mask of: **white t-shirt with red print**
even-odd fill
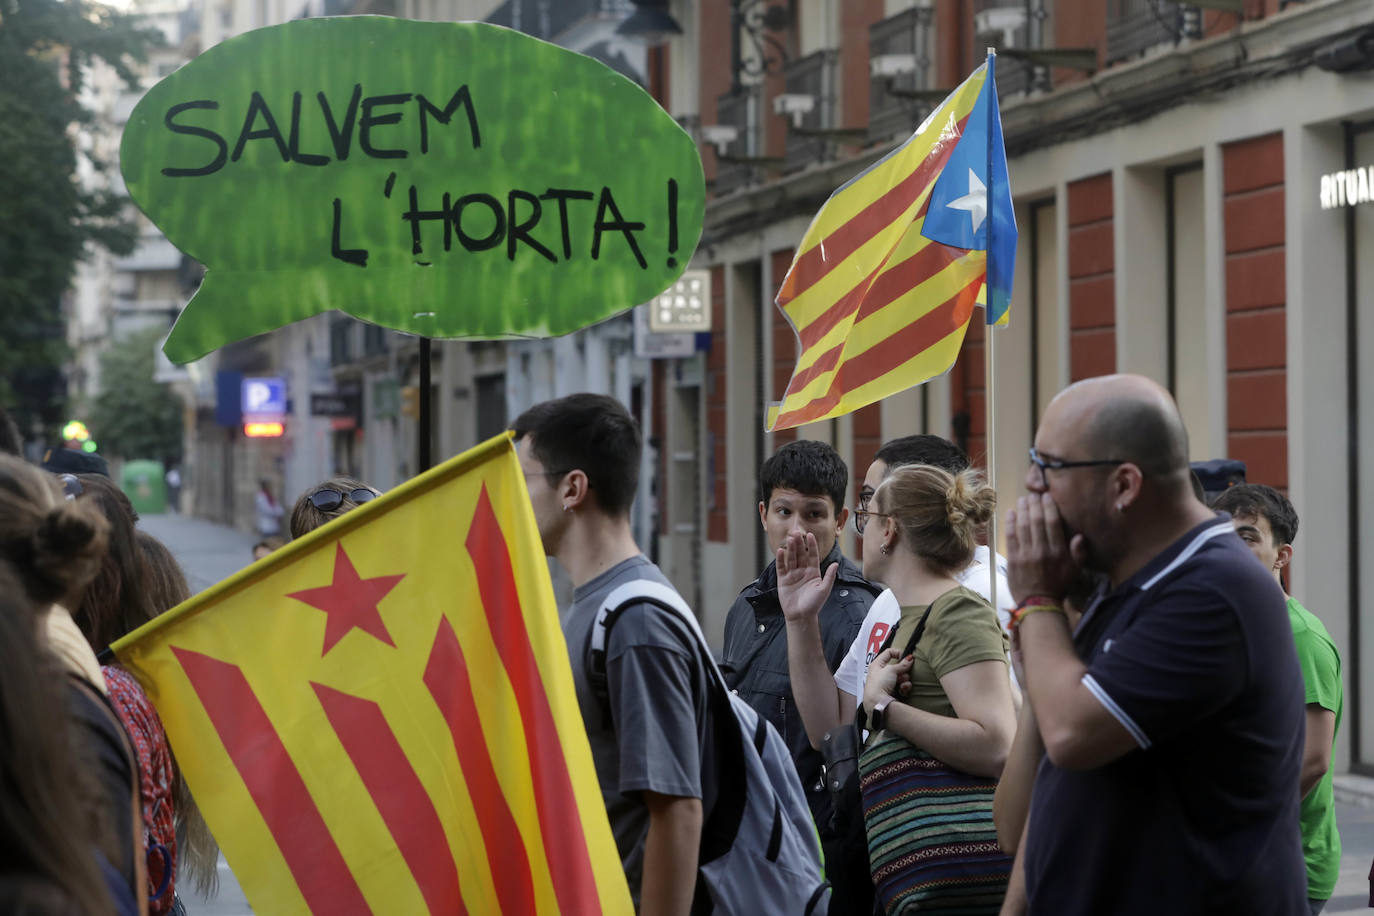
[[[880,650],[892,627],[896,626],[900,618],[901,609],[893,592],[889,589],[883,591],[871,606],[854,641],[833,676],[838,688],[853,695],[857,701],[862,702],[863,689],[869,665]],[[990,592],[990,549],[981,545],[976,547],[973,562],[954,578],[961,584],[988,599]],[[1006,580],[1006,559],[997,554],[997,600],[996,607],[999,621],[1006,630],[1014,603]]]

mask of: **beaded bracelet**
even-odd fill
[[[1059,603],[1043,602],[1034,604],[1022,604],[1012,611],[1009,623],[1009,629],[1015,630],[1026,616],[1035,612],[1046,611],[1058,613],[1068,618],[1064,609]]]

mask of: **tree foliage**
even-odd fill
[[[78,158],[73,127],[91,122],[94,116],[79,101],[90,64],[105,61],[130,86],[137,84],[133,67],[161,37],[132,18],[89,0],[0,0],[0,189],[0,347],[0,403],[7,403],[23,429],[32,429],[35,422],[50,428],[60,421],[63,404],[62,363],[68,357],[60,302],[88,242],[106,247],[115,254],[129,254],[136,241],[135,227],[127,218],[126,199],[108,190],[83,187],[77,177]],[[117,163],[89,160],[97,172],[117,168]]]
[[[166,331],[153,328],[133,333],[114,342],[101,356],[101,393],[96,397],[88,425],[103,454],[129,459],[146,458],[168,461],[178,460],[182,450],[183,413],[182,402],[169,385],[154,380],[154,353]]]

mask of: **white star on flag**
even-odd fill
[[[988,206],[986,187],[974,170],[969,168],[969,193],[964,196],[951,201],[947,206],[952,209],[964,210],[968,212],[972,221],[972,230],[975,234],[986,219]]]

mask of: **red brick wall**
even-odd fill
[[[774,112],[774,98],[786,92],[786,82],[781,65],[765,74],[763,83],[761,99],[761,113],[763,128],[763,155],[771,157],[781,157],[785,154],[788,137],[788,117]],[[766,53],[773,57],[777,57],[777,51],[770,46],[766,46]],[[778,33],[771,33],[782,42],[785,36]],[[787,39],[783,44],[790,45],[795,43]],[[794,56],[789,49],[789,59]]]
[[[933,88],[952,88],[960,84],[978,64],[971,62],[973,37],[972,21],[973,13],[970,0],[947,0],[936,5],[934,22],[936,39],[934,43],[935,68]]]
[[[725,266],[711,267],[712,328],[711,346],[706,358],[706,383],[707,444],[710,475],[707,481],[710,495],[707,512],[707,540],[728,543],[727,404],[727,356],[724,330],[726,326],[725,291]]]
[[[1084,2],[1073,4],[1072,14],[1054,16],[1054,33],[1046,45],[1059,48],[1096,48],[1099,67],[1104,58],[1106,47],[1107,2]],[[1051,74],[1052,84],[1056,88],[1088,79],[1091,75],[1083,71],[1063,68],[1054,68]]]
[[[1070,376],[1073,381],[1114,372],[1116,365],[1114,270],[1113,192],[1111,175],[1107,173],[1068,184],[1070,352]]]
[[[1284,164],[1282,134],[1276,133],[1223,146],[1224,215],[1227,291],[1226,337],[1228,456],[1247,462],[1247,480],[1287,488],[1285,220]]]
[[[699,42],[699,58],[697,70],[699,77],[699,111],[701,125],[717,124],[717,99],[729,89],[731,78],[729,63],[730,0],[699,0],[698,34],[708,38]],[[710,181],[715,178],[716,164],[715,147],[701,142],[700,147],[706,181]]]
[[[670,48],[668,44],[657,45],[647,50],[647,73],[649,84],[649,94],[664,108],[670,110],[670,102],[669,89],[670,85],[669,72],[670,63],[669,52]]]
[[[861,487],[868,468],[882,443],[881,407],[878,402],[856,410],[852,415],[852,429],[853,445],[850,472],[853,496],[856,504]]]
[[[862,128],[868,124],[870,83],[869,42],[869,25],[884,18],[884,0],[846,0],[841,4],[840,43],[841,125]]]
[[[773,401],[781,399],[795,369],[797,356],[796,348],[797,338],[790,325],[775,304],[776,294],[791,264],[794,254],[793,248],[777,250],[771,254],[771,275],[773,283],[773,299],[763,305],[771,314],[772,354],[772,366],[771,389],[768,400]],[[774,449],[797,439],[796,429],[777,430],[773,434]]]

